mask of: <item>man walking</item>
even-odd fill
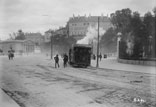
[[[14,51],[11,47],[10,50],[9,49],[8,54],[9,60],[13,60],[14,55]]]
[[[59,59],[58,54],[54,57],[55,63],[55,68],[57,68],[57,65],[59,69]]]
[[[68,57],[65,53],[64,56],[63,60],[64,64],[64,68],[67,67]]]
[[[100,60],[101,62],[102,57],[101,52],[99,56]]]

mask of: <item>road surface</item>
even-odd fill
[[[28,55],[24,56],[16,56],[14,60],[10,60],[5,56],[0,57],[1,66],[0,73],[1,78],[0,85],[1,89],[8,95],[18,104],[22,107],[156,107],[156,75],[148,73],[143,72],[131,72],[131,70],[126,71],[122,70],[102,69],[97,69],[93,67],[85,68],[75,68],[68,66],[67,68],[63,68],[62,59],[60,62],[61,67],[56,69],[54,66],[54,62],[47,57],[42,55]]]

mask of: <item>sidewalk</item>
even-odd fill
[[[99,59],[99,68],[109,69],[118,70],[128,71],[135,72],[147,73],[154,74],[156,75],[156,67],[154,66],[145,66],[141,65],[127,64],[117,62],[117,60],[114,56],[113,58],[109,58],[103,59],[100,61]],[[92,60],[91,65],[94,67],[96,67],[96,60]]]
[[[3,107],[19,107],[19,105],[11,98],[0,89],[0,106]]]

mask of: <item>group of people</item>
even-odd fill
[[[98,54],[98,58],[100,59],[101,62],[102,57],[101,53],[99,56]],[[96,55],[94,53],[93,55],[93,59],[95,60],[96,59]]]
[[[68,57],[67,53],[66,55],[65,53],[63,56],[63,64],[64,68],[67,67]],[[58,68],[60,67],[59,62],[59,58],[58,54],[54,57],[55,63],[55,68],[59,67]]]

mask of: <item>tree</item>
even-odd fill
[[[25,40],[25,36],[22,30],[18,30],[18,33],[16,37],[14,38],[17,40]]]
[[[156,7],[154,7],[153,12],[155,16],[154,15],[154,20],[153,27],[154,25],[153,30],[153,36],[154,34],[152,41],[153,39],[152,45],[154,50],[153,51],[152,56],[156,58]]]
[[[153,9],[153,13],[155,14],[156,17],[156,7],[154,7]]]
[[[76,43],[76,40],[72,37],[68,37],[65,35],[55,34],[57,35],[55,35],[51,38],[53,38],[53,43],[58,45],[62,45],[71,46],[71,45]]]
[[[132,16],[131,23],[131,29],[135,38],[136,42],[140,42],[140,40],[144,42],[145,42],[145,41],[147,38],[146,34],[147,36],[147,31],[145,25],[141,19],[140,14],[138,12],[134,12]]]
[[[146,35],[147,39],[146,37],[147,41],[146,39],[147,42],[146,47],[146,52],[148,56],[152,56],[152,50],[151,48],[149,52],[149,49],[151,45],[152,47],[152,42],[155,42],[155,38],[154,40],[155,36],[155,23],[154,25],[155,21],[154,23],[154,18],[150,12],[147,12],[144,16],[144,21],[142,22],[144,22],[146,33],[147,31]]]
[[[154,19],[151,13],[149,12],[147,12],[144,16],[144,20],[143,21],[147,30],[148,36],[151,35],[152,36],[154,32],[154,28],[153,30],[154,24]]]
[[[153,24],[152,17],[151,13],[149,13],[145,14],[144,22],[141,18],[139,13],[137,12],[133,12],[129,9],[123,9],[121,10],[117,10],[115,13],[111,14],[111,21],[112,23],[115,27],[116,35],[119,32],[123,33],[122,34],[122,40],[125,41],[125,44],[122,45],[127,45],[126,41],[132,41],[132,42],[134,45],[133,49],[133,53],[132,57],[138,58],[142,56],[144,49],[148,50],[149,35],[153,35],[153,26],[156,26],[154,25]]]
[[[76,42],[76,40],[72,37],[68,37],[68,38],[64,35],[57,34],[52,36],[52,40],[53,50],[59,53],[60,54],[64,53],[68,53],[69,49],[72,45],[73,44],[77,43]],[[46,51],[50,50],[51,46],[50,48],[51,44],[50,42],[47,43],[43,43],[42,47],[42,51]]]
[[[100,43],[100,47],[104,48],[104,50],[108,50],[110,53],[110,49],[113,53],[114,52],[116,51],[116,40],[117,42],[116,37],[116,33],[114,29],[113,28],[109,28],[101,38]]]
[[[119,32],[120,32],[124,35],[128,32],[130,32],[130,26],[131,22],[130,24],[131,16],[132,11],[128,8],[125,9],[119,10],[118,10],[114,13],[111,14],[111,21],[112,23],[115,27],[118,33]]]

